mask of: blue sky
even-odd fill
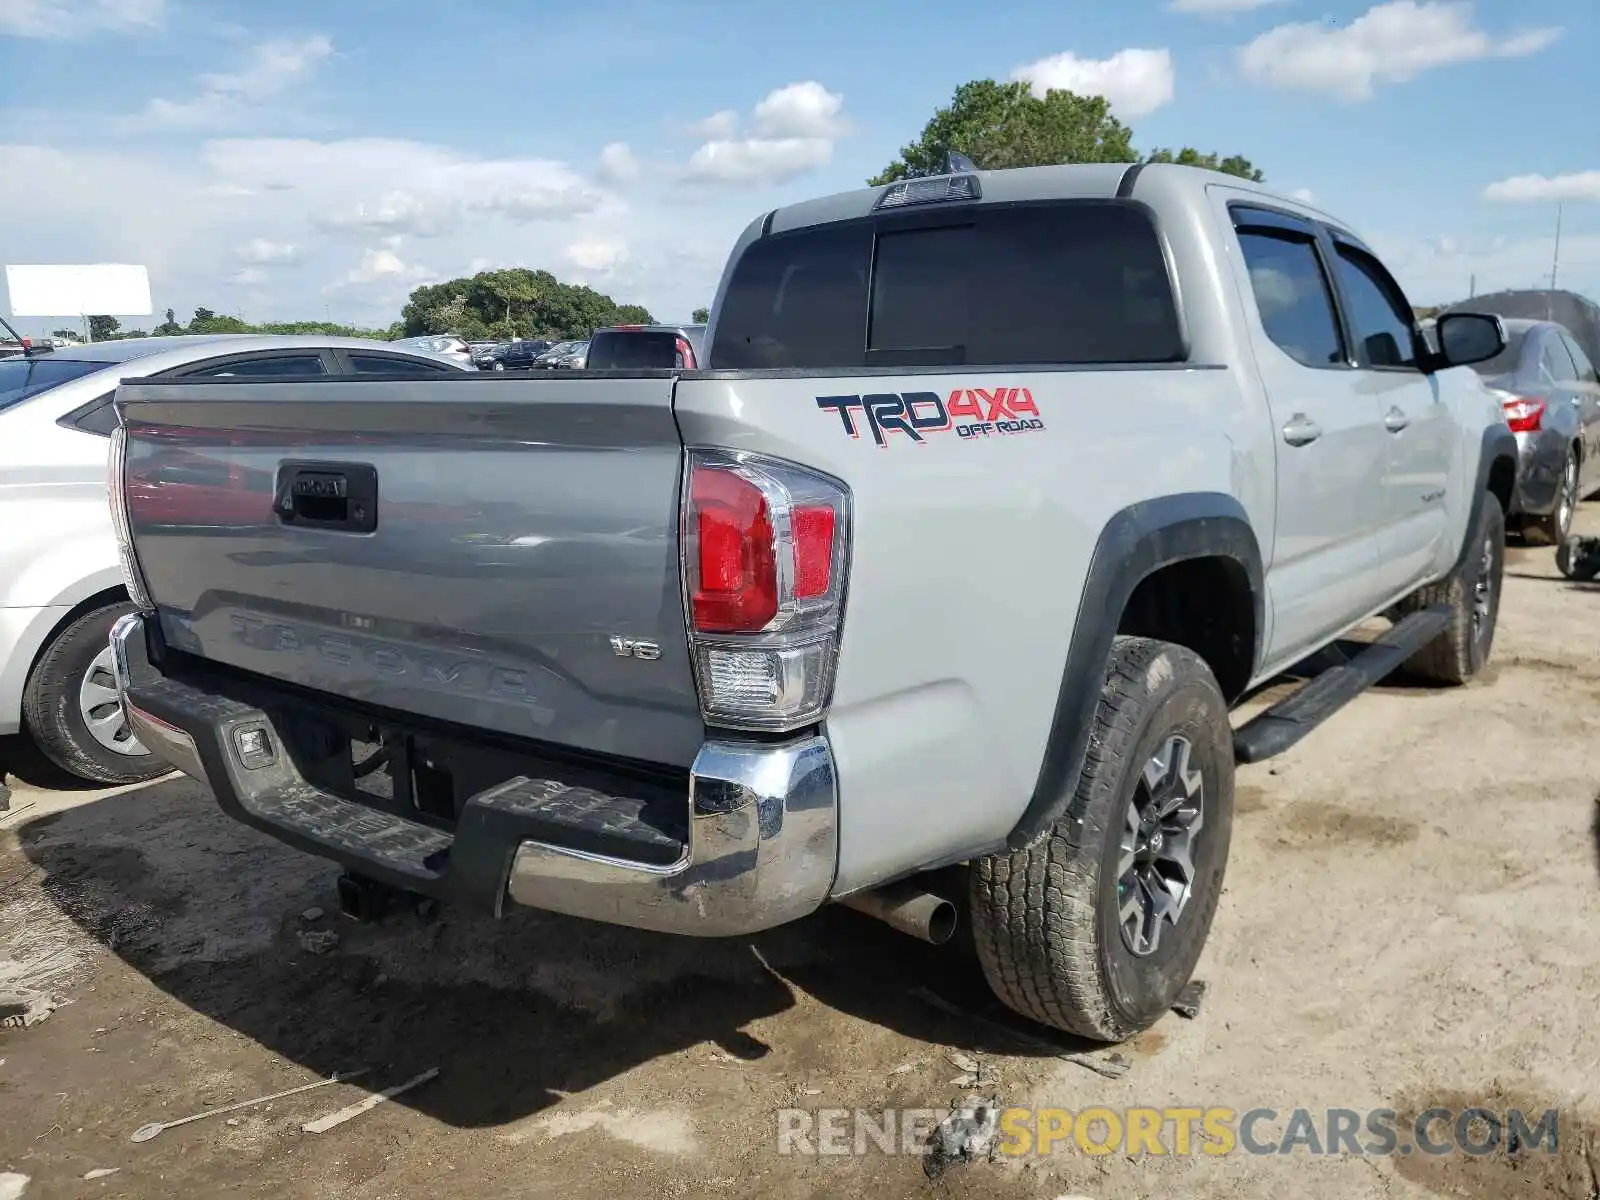
[[[1469,287],[1530,286],[1551,270],[1557,201],[1564,199],[1561,282],[1600,298],[1600,132],[1595,96],[1600,9],[1592,0],[1419,0],[1321,5],[1309,0],[1131,0],[1123,5],[1015,0],[1003,9],[946,1],[593,0],[586,4],[353,0],[241,4],[218,0],[0,0],[0,263],[134,261],[149,265],[155,304],[186,315],[198,304],[256,319],[308,317],[387,325],[415,284],[501,264],[543,267],[674,319],[709,301],[725,250],[747,219],[779,203],[858,185],[886,164],[963,80],[990,77],[1106,94],[1142,149],[1186,145],[1249,156],[1283,190],[1307,193],[1374,241],[1418,304],[1456,299]]]

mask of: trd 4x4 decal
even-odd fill
[[[1000,387],[991,389],[955,388],[945,398],[931,391],[825,396],[815,397],[820,409],[837,412],[848,436],[859,439],[858,419],[863,420],[877,446],[886,447],[889,433],[901,433],[916,443],[923,443],[928,435],[953,430],[961,440],[1041,431],[1045,428],[1029,388]]]

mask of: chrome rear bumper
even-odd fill
[[[829,743],[819,734],[780,744],[711,739],[703,745],[689,772],[687,836],[675,861],[658,864],[602,854],[529,834],[541,821],[537,796],[560,797],[573,791],[557,781],[511,781],[469,797],[453,829],[447,830],[320,789],[300,776],[270,713],[238,698],[164,676],[151,664],[144,616],[134,613],[118,621],[111,632],[118,686],[132,731],[156,754],[211,787],[224,811],[293,845],[400,888],[502,910],[504,901],[654,931],[705,936],[734,936],[766,929],[810,914],[828,899],[837,864],[837,781]],[[241,746],[260,747],[259,733],[274,754],[243,758]],[[605,818],[606,797],[588,788],[585,800]]]

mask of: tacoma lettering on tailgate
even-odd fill
[[[889,433],[901,433],[916,443],[924,443],[927,435],[953,430],[961,440],[1042,431],[1045,427],[1029,388],[998,387],[990,389],[957,387],[945,398],[931,391],[825,396],[815,397],[820,409],[837,412],[848,437],[860,438],[857,416],[863,418],[877,447],[886,448]]]

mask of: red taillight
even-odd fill
[[[687,461],[683,551],[691,645],[704,715],[708,724],[746,729],[789,731],[822,718],[830,701],[841,626],[850,533],[849,495],[837,481],[795,465],[745,453],[691,449]]]
[[[1508,426],[1513,433],[1539,432],[1546,404],[1540,399],[1518,397],[1503,402],[1503,411]]]
[[[731,471],[697,466],[692,469],[690,493],[697,545],[698,578],[691,594],[691,616],[696,629],[707,632],[752,632],[762,630],[778,613],[778,586],[775,539],[766,497],[759,487]]]
[[[795,594],[798,599],[811,599],[827,594],[831,584],[836,518],[834,510],[827,506],[803,506],[794,509],[791,517],[795,556]]]

